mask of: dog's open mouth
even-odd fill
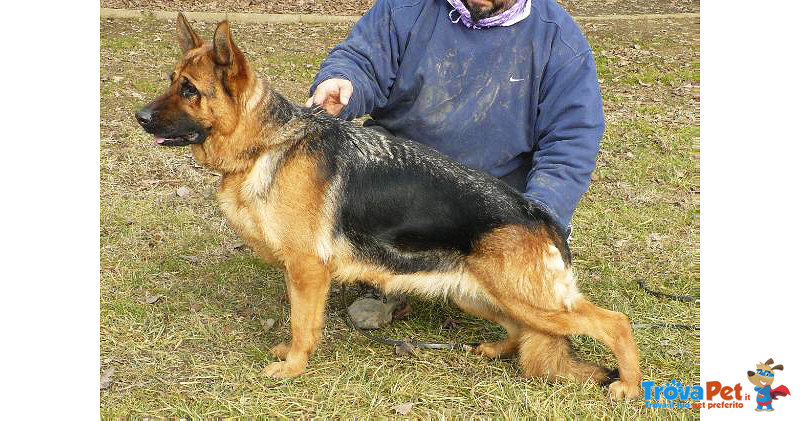
[[[200,138],[200,133],[194,132],[189,134],[181,136],[171,137],[166,137],[154,136],[154,144],[162,146],[185,146],[185,145],[201,143]]]

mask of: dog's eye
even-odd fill
[[[757,373],[760,375],[763,375],[764,373],[763,371],[759,369],[758,371],[757,369]]]
[[[195,86],[191,84],[192,83],[187,80],[182,81],[181,90],[181,95],[186,98],[188,98],[199,95],[199,93]]]

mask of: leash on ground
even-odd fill
[[[668,294],[653,290],[647,287],[643,278],[639,278],[637,281],[640,288],[649,294],[660,298],[664,298],[675,301],[688,302],[692,302],[699,303],[701,298],[693,296],[683,296]]]
[[[479,343],[443,343],[421,342],[410,340],[405,341],[392,339],[387,339],[372,335],[357,326],[352,319],[347,310],[347,306],[344,301],[346,286],[342,284],[340,293],[341,309],[340,307],[341,316],[349,327],[359,333],[370,341],[380,344],[393,347],[396,349],[409,346],[418,349],[449,350],[457,350],[470,351],[479,345]],[[634,329],[647,329],[660,328],[684,330],[692,330],[699,331],[701,327],[692,325],[661,322],[653,322],[649,323],[632,323],[631,327]],[[650,295],[674,301],[700,303],[699,297],[689,296],[682,296],[664,293],[650,289],[646,286],[643,278],[639,278],[637,281],[640,288]]]
[[[683,296],[664,293],[653,290],[647,287],[643,278],[639,278],[637,281],[639,287],[647,293],[658,298],[662,298],[674,301],[700,303],[700,297],[690,296]],[[698,326],[682,324],[676,324],[660,322],[655,322],[651,323],[632,323],[632,329],[663,328],[668,328],[684,330],[692,330],[699,331],[700,327]]]

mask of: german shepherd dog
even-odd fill
[[[253,73],[244,54],[234,44],[227,20],[217,25],[212,44],[204,43],[181,14],[177,20],[177,35],[183,54],[171,75],[169,90],[135,114],[138,121],[160,146],[190,146],[196,161],[223,174],[217,197],[225,216],[245,242],[265,261],[283,265],[289,298],[292,340],[271,349],[280,360],[264,367],[265,376],[290,377],[302,374],[321,334],[325,303],[332,278],[343,283],[368,281],[388,292],[416,292],[426,296],[448,297],[463,310],[502,325],[509,335],[502,341],[481,344],[474,351],[489,358],[518,353],[524,375],[555,379],[564,378],[608,383],[611,399],[636,398],[640,393],[639,355],[627,316],[594,306],[579,293],[571,266],[571,255],[564,235],[547,213],[495,178],[462,165],[425,146],[327,116],[318,110],[293,105]],[[619,362],[619,380],[613,381],[610,370],[575,358],[567,335],[589,335],[609,347]]]

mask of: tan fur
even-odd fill
[[[476,352],[491,358],[518,352],[526,376],[603,381],[608,370],[574,358],[566,335],[590,335],[608,346],[620,362],[620,379],[609,387],[613,398],[639,397],[641,377],[638,352],[627,317],[619,313],[601,309],[586,301],[578,290],[572,268],[566,265],[551,234],[543,227],[533,232],[525,226],[504,225],[484,235],[469,254],[447,272],[400,274],[358,258],[349,241],[334,234],[335,212],[342,180],[322,178],[318,159],[302,147],[307,138],[302,121],[292,120],[281,126],[264,120],[262,111],[269,106],[271,88],[251,72],[244,57],[230,38],[230,29],[225,21],[216,29],[213,46],[203,44],[181,16],[177,32],[185,55],[176,68],[173,78],[187,77],[205,95],[190,104],[176,100],[176,82],[161,99],[162,107],[182,109],[214,129],[204,143],[191,146],[196,160],[223,174],[218,195],[219,204],[231,225],[258,256],[269,262],[282,264],[286,272],[287,290],[291,306],[292,342],[279,344],[271,351],[282,360],[268,365],[263,372],[269,376],[288,377],[303,373],[309,356],[320,339],[325,301],[332,277],[341,282],[369,281],[389,292],[402,291],[452,299],[461,309],[501,324],[509,334],[505,340],[481,345]],[[224,81],[213,63],[228,62]],[[236,92],[233,100],[221,91],[223,85]]]

